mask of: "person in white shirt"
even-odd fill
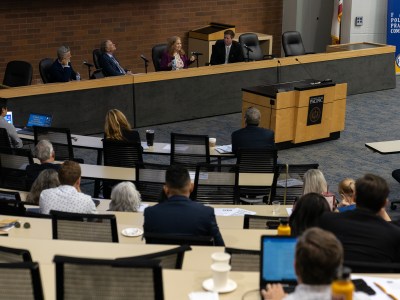
[[[5,128],[7,131],[12,148],[21,148],[23,147],[23,143],[21,139],[19,138],[15,128],[12,124],[8,123],[5,119],[5,117],[8,111],[7,104],[7,99],[1,98],[0,99],[0,107],[1,111],[0,116],[0,128]]]
[[[42,191],[39,202],[40,210],[41,214],[49,214],[51,210],[87,214],[96,213],[96,207],[91,197],[82,193],[80,189],[81,175],[81,169],[79,164],[73,161],[65,161],[61,166],[59,170],[59,176],[60,186]]]
[[[336,272],[343,261],[343,247],[337,238],[332,234],[319,228],[314,227],[306,230],[298,239],[295,255],[295,270],[297,277],[298,284],[293,293],[286,295],[281,284],[268,284],[261,292],[264,300],[320,300],[332,300],[331,289],[331,284],[336,276]],[[359,300],[370,299],[367,295],[363,293],[354,293],[353,300]]]

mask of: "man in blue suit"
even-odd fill
[[[57,58],[52,65],[50,69],[50,82],[68,82],[72,80],[76,80],[77,73],[73,69],[70,61],[72,56],[71,55],[70,48],[65,46],[60,46],[57,51]]]
[[[114,43],[110,40],[105,40],[107,41],[102,42],[100,49],[101,49],[102,54],[100,58],[100,65],[105,76],[119,76],[128,74],[130,75],[133,74],[129,71],[125,71],[119,63],[119,61],[115,58],[114,53],[116,51],[116,47]]]
[[[261,113],[257,108],[253,107],[249,107],[246,112],[245,119],[246,127],[238,130],[232,133],[231,137],[232,145],[232,152],[237,153],[240,148],[269,148],[274,149],[275,145],[274,138],[274,131],[267,129],[258,127],[261,117]]]
[[[216,246],[224,246],[224,242],[217,224],[213,208],[191,200],[189,196],[193,188],[188,171],[184,167],[177,165],[171,165],[166,172],[166,182],[163,189],[168,199],[154,206],[146,208],[144,212],[144,233],[148,233],[169,234],[197,236],[212,236]]]

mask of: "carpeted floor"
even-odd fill
[[[392,178],[391,173],[393,169],[400,168],[400,154],[381,155],[373,152],[365,147],[365,142],[373,142],[400,139],[400,122],[396,121],[400,111],[400,78],[397,78],[397,88],[393,89],[364,94],[355,95],[347,97],[346,125],[341,137],[337,140],[288,149],[279,151],[279,162],[292,164],[311,163],[318,163],[328,182],[330,191],[336,192],[338,182],[346,177],[357,178],[366,173],[373,173],[381,176],[387,180],[391,191],[389,199],[400,199],[400,184]],[[175,132],[195,134],[206,134],[217,139],[217,145],[230,144],[230,134],[241,127],[241,113],[181,122],[150,127],[155,130],[155,142],[170,142],[170,132]],[[145,156],[145,160],[154,160],[168,163],[168,159],[164,157]],[[95,154],[85,152],[86,162],[95,163]],[[142,139],[145,140],[145,130],[150,128],[138,128]],[[400,208],[395,212],[388,212],[394,217],[400,216]]]

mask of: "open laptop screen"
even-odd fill
[[[262,236],[261,241],[261,255],[260,278],[260,287],[265,288],[265,284],[270,283],[291,283],[295,284],[297,280],[294,268],[294,262],[295,250],[297,239],[296,237],[282,236]]]
[[[31,113],[29,117],[29,118],[28,122],[26,126],[29,127],[37,126],[46,127],[50,127],[52,123],[52,117],[51,115],[41,114],[37,114]]]
[[[8,111],[5,117],[4,117],[7,122],[11,124],[13,124],[13,116],[12,111]]]

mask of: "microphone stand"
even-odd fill
[[[247,46],[246,48],[247,54],[247,62],[250,62],[250,50]]]
[[[148,71],[148,61],[146,60],[144,60],[145,71],[146,75]]]
[[[199,67],[199,63],[198,59],[199,57],[199,53],[195,53],[194,55],[196,56],[196,63],[197,69]]]
[[[88,68],[88,70],[89,80],[91,76],[91,65],[86,65]]]

